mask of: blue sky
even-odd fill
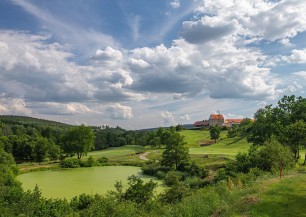
[[[76,124],[100,125],[121,126],[128,129],[136,129],[189,123],[208,118],[209,114],[219,111],[228,118],[252,117],[256,110],[268,104],[273,104],[284,95],[294,95],[306,97],[305,89],[306,83],[306,2],[302,0],[282,0],[278,1],[258,0],[235,1],[231,0],[108,0],[104,1],[94,0],[1,0],[0,5],[0,114],[26,115]]]

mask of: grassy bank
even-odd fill
[[[258,197],[260,198],[260,202],[251,207],[249,212],[250,216],[269,216],[286,217],[293,216],[291,217],[302,216],[306,216],[306,208],[305,204],[306,194],[306,187],[305,182],[306,178],[306,174],[299,175],[286,177],[280,181],[271,184],[267,191],[259,192]]]

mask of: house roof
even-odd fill
[[[206,120],[202,120],[204,121],[197,121],[192,125],[197,126],[205,126],[209,125],[209,122]]]
[[[209,119],[212,120],[224,120],[224,119],[223,115],[219,114],[211,114]]]
[[[242,119],[226,119],[225,122],[230,123],[240,123],[244,120]]]

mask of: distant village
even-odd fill
[[[208,120],[198,121],[193,124],[195,128],[196,127],[209,127],[214,126],[223,127],[223,126],[231,128],[235,126],[241,125],[239,124],[243,121],[242,117],[241,119],[225,119],[223,115],[221,114],[211,114]]]

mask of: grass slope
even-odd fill
[[[140,152],[144,152],[145,148],[143,146],[133,145],[125,145],[127,146],[117,147],[112,147],[104,150],[91,152],[88,153],[87,157],[91,156],[97,159],[101,157],[106,157],[108,158],[110,162],[114,162],[122,164],[129,163],[140,163],[144,161],[140,159]]]
[[[199,145],[201,144],[208,140],[210,140],[210,135],[208,130],[186,130],[179,132],[182,134],[181,135],[185,136],[185,140],[187,144],[190,149],[190,154],[200,154],[219,155],[228,156],[226,157],[233,158],[239,152],[245,152],[249,149],[250,145],[247,141],[245,137],[227,138],[226,137],[226,131],[222,131],[221,133],[221,137],[222,139],[211,145],[202,147]]]
[[[250,212],[250,216],[266,216],[287,217],[306,216],[306,208],[305,204],[306,196],[306,187],[305,182],[306,178],[306,174],[301,174],[303,175],[299,175],[283,179],[280,181],[271,185],[266,192],[262,192],[260,195],[261,200],[251,208]]]
[[[136,152],[140,152],[144,150],[144,147],[136,145],[125,145],[127,146],[117,147],[112,147],[104,150],[98,151],[96,151],[88,153],[88,156],[99,157],[115,157],[129,155],[135,154]]]

